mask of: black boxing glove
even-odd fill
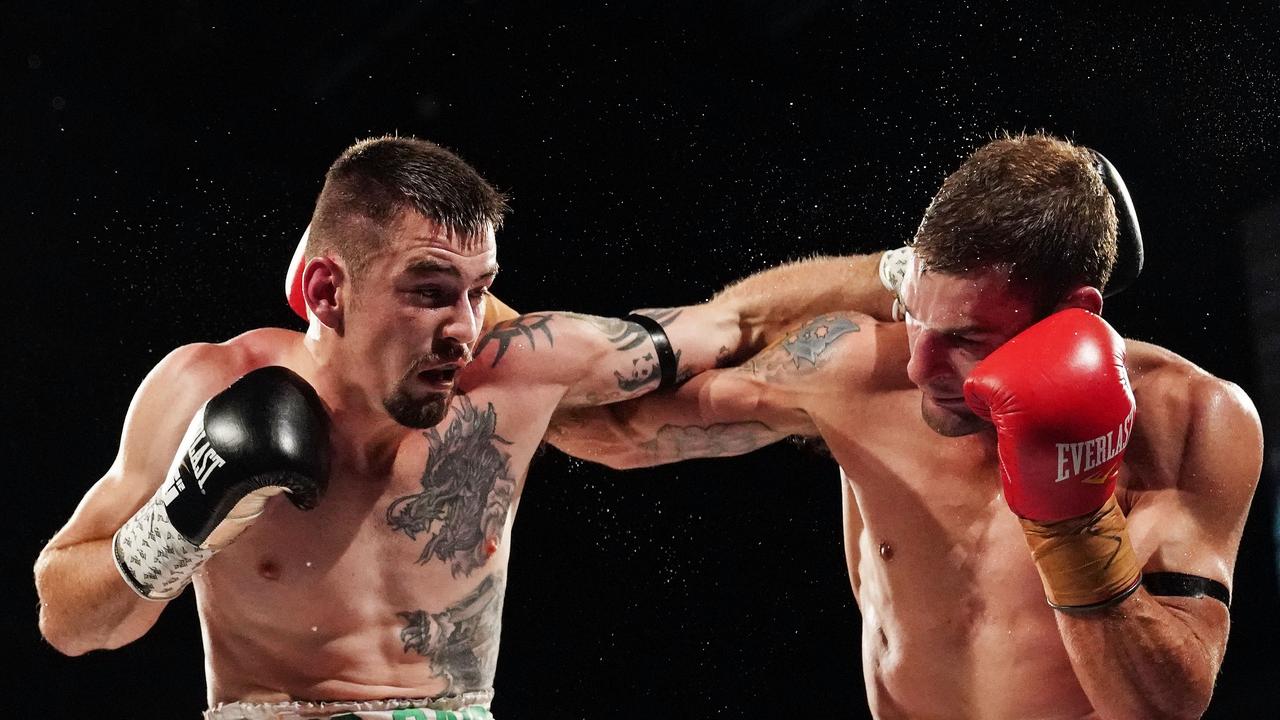
[[[329,450],[328,417],[317,394],[305,380],[284,367],[267,367],[250,372],[204,404],[191,421],[166,481],[155,494],[112,538],[116,564],[127,583],[144,598],[162,600],[178,595],[205,560],[227,545],[261,515],[269,498],[284,491],[298,509],[312,509],[324,492],[327,481]]]

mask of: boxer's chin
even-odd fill
[[[424,394],[414,395],[404,388],[399,387],[383,401],[384,407],[393,420],[406,427],[421,429],[433,427],[442,421],[446,414],[453,394],[452,390],[445,392],[431,392]]]
[[[922,417],[926,424],[935,432],[945,437],[960,437],[976,433],[989,426],[966,407],[961,408],[953,405],[937,404],[926,395],[922,397],[921,408]]]

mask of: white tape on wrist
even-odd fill
[[[116,565],[127,584],[142,597],[151,600],[167,600],[177,596],[186,586],[200,566],[216,553],[215,549],[198,547],[186,539],[173,527],[161,497],[154,497],[114,534],[112,545]]]
[[[905,314],[898,293],[901,284],[913,256],[913,249],[908,246],[887,251],[882,254],[879,265],[879,276],[883,286],[894,295],[894,302],[892,312],[892,316],[895,321],[904,319]]]

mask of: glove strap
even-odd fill
[[[1134,592],[1141,582],[1141,572],[1127,531],[1125,518],[1113,495],[1098,511],[1088,515],[1055,522],[1042,522],[1020,518],[1024,533],[1044,586],[1048,604],[1058,610],[1081,611],[1100,609],[1118,603]]]
[[[200,566],[216,553],[215,549],[198,547],[190,542],[173,527],[162,499],[157,496],[148,501],[140,510],[114,534],[112,544],[116,567],[127,584],[141,597],[151,600],[167,600],[176,596],[184,589]]]

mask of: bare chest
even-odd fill
[[[407,432],[395,450],[375,464],[359,458],[335,456],[328,489],[315,510],[300,512],[281,496],[273,499],[261,517],[234,543],[211,560],[201,582],[207,623],[266,628],[289,635],[328,628],[332,638],[357,633],[368,627],[392,625],[402,613],[442,611],[488,583],[501,585],[509,553],[510,531],[529,460],[542,433],[514,413],[506,413],[491,399],[478,394],[456,397],[449,413],[436,428]]]
[[[859,428],[823,433],[841,465],[846,505],[845,538],[850,574],[863,618],[862,648],[870,698],[880,716],[1061,717],[1040,704],[1048,702],[1060,710],[1087,712],[1087,703],[1073,675],[1051,610],[1045,605],[1042,587],[1018,523],[1003,500],[994,445],[985,446],[980,438],[942,439],[920,421],[918,397],[905,392],[879,411],[880,421],[861,424]],[[1062,678],[1061,683],[1046,683],[1045,677]]]

